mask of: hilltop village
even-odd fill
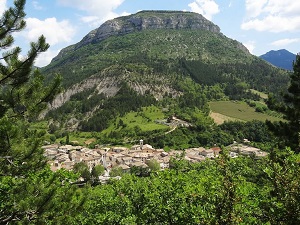
[[[43,146],[44,154],[48,159],[52,172],[62,168],[69,170],[71,170],[76,163],[83,162],[88,165],[90,170],[97,165],[103,165],[106,170],[106,176],[109,176],[109,171],[114,167],[121,167],[125,173],[129,171],[131,167],[135,166],[144,168],[148,167],[147,162],[151,160],[156,160],[159,164],[161,169],[169,168],[169,162],[171,158],[182,155],[183,151],[181,150],[172,150],[167,152],[162,149],[154,149],[151,145],[143,143],[143,140],[140,140],[140,144],[132,146],[131,148],[121,147],[102,148],[90,149],[82,146],[62,145],[55,144]],[[184,159],[193,162],[199,162],[217,157],[218,157],[221,150],[219,147],[215,147],[208,149],[201,147],[184,149]],[[257,157],[263,157],[267,155],[267,153],[256,148],[243,144],[235,143],[229,146],[230,151],[229,153],[232,158],[238,157],[239,154],[244,155],[253,155]]]

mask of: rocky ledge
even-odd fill
[[[129,16],[121,17],[108,21],[101,25],[99,28],[92,31],[81,40],[76,46],[76,49],[84,45],[91,43],[96,43],[101,41],[111,36],[118,35],[122,35],[138,31],[153,29],[198,29],[205,30],[213,32],[218,33],[220,32],[220,28],[199,14],[190,12],[174,11],[143,11]]]

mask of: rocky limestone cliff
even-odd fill
[[[144,76],[145,83],[141,83],[136,80],[131,80],[132,74],[128,71],[124,70],[120,72],[118,76],[110,76],[110,73],[118,73],[113,70],[113,68],[108,68],[99,74],[97,74],[77,84],[76,84],[57,95],[55,99],[48,105],[48,109],[43,112],[40,117],[43,118],[49,110],[57,109],[70,100],[71,96],[81,92],[88,89],[95,89],[95,94],[103,94],[108,97],[112,97],[116,95],[120,88],[120,84],[125,80],[130,87],[138,93],[142,95],[148,92],[152,95],[158,100],[161,100],[166,93],[174,97],[182,96],[182,93],[178,91],[171,87],[172,78],[164,78],[154,74],[148,74]],[[152,80],[156,80],[155,85],[150,82]]]
[[[201,15],[196,13],[175,11],[143,11],[136,14],[130,15],[132,16],[121,17],[108,21],[103,24],[97,29],[92,31],[87,35],[77,44],[75,48],[78,48],[86,44],[99,42],[111,36],[118,35],[122,35],[138,31],[153,29],[198,29],[205,30],[213,32],[218,33],[220,32],[220,28],[216,25],[206,19]]]
[[[206,19],[201,15],[196,13],[179,11],[142,11],[132,15],[121,17],[108,21],[104,23],[98,28],[92,31],[88,34],[78,43],[74,45],[68,47],[68,49],[64,49],[52,60],[55,61],[60,58],[70,50],[75,50],[85,45],[92,43],[97,43],[102,41],[109,37],[117,35],[123,35],[139,31],[153,29],[179,29],[204,30],[216,33],[220,33],[220,28],[214,24],[210,21]]]

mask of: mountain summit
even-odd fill
[[[137,31],[156,29],[177,29],[206,30],[211,32],[220,33],[220,28],[199,14],[190,12],[174,11],[141,11],[141,12],[128,16],[120,17],[106,22],[99,27],[99,28],[92,31],[87,35],[75,46],[78,47],[91,43],[99,42],[111,36],[116,35],[123,35]]]
[[[99,28],[95,29],[90,32],[78,43],[62,50],[58,56],[53,59],[54,61],[59,59],[67,52],[70,50],[75,50],[79,48],[92,43],[94,44],[102,41],[112,36],[124,35],[138,31],[151,30],[163,29],[184,30],[200,30],[209,31],[215,33],[220,33],[220,28],[216,25],[199,14],[191,12],[175,11],[171,11],[157,10],[155,11],[143,11],[127,16],[120,17],[104,22]]]
[[[259,57],[267,61],[275,66],[288,70],[292,70],[293,68],[293,61],[295,60],[296,56],[296,55],[284,49],[280,49],[282,50],[276,50],[278,51],[272,50],[270,51],[265,54]]]

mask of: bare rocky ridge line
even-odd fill
[[[123,35],[139,31],[147,30],[160,29],[177,29],[204,30],[209,31],[215,33],[220,33],[220,28],[216,25],[210,21],[205,18],[200,14],[190,12],[176,11],[143,11],[127,16],[121,17],[111,20],[109,20],[104,23],[98,28],[94,30],[89,33],[78,43],[74,45],[68,47],[62,50],[52,61],[53,62],[58,60],[62,57],[69,51],[75,50],[83,46],[87,45],[91,43],[97,43],[102,41],[112,36]]]

